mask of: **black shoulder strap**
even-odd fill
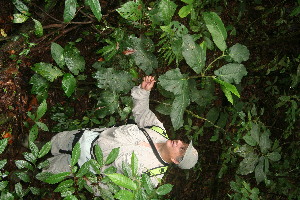
[[[151,146],[154,153],[157,158],[164,166],[168,166],[169,164],[164,161],[163,160],[160,156],[151,138],[145,129],[141,128],[139,129],[143,132],[147,139],[150,145]]]

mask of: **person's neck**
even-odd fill
[[[165,162],[170,163],[172,162],[170,157],[168,155],[166,149],[165,151],[166,145],[166,143],[155,143],[155,146],[161,157]]]

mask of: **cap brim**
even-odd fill
[[[182,161],[178,164],[178,167],[182,169],[189,169],[193,167],[194,167],[198,160],[198,154],[197,150],[193,147],[192,142],[192,140],[189,144],[189,145],[184,156]]]

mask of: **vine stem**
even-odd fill
[[[226,56],[224,50],[222,55],[218,57],[210,63],[204,71],[203,74],[212,67],[213,64],[218,60]]]

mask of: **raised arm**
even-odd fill
[[[143,78],[143,82],[139,86],[135,86],[131,91],[131,95],[133,99],[133,115],[138,126],[142,128],[143,127],[155,125],[160,127],[163,128],[163,124],[159,121],[155,115],[149,108],[149,100],[150,92],[153,87],[155,82],[156,82],[154,77],[152,76],[147,76]]]

